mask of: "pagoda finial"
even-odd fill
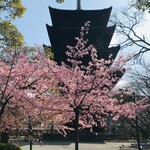
[[[81,8],[81,0],[77,0],[77,10],[80,10]]]

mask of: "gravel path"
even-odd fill
[[[127,143],[121,142],[123,143],[119,142],[120,143],[116,142],[108,142],[104,143],[80,143],[79,146],[79,150],[136,150],[136,149],[132,147],[133,143]],[[74,150],[74,143],[71,143],[67,142],[69,143],[61,142],[63,143],[57,142],[48,142],[50,143],[46,143],[42,145],[37,144],[33,145],[33,150]],[[22,143],[21,145],[22,150],[29,150],[29,146],[28,143]]]

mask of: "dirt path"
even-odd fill
[[[134,146],[133,144],[135,143],[123,143],[119,142],[121,143],[113,142],[107,142],[105,143],[80,143],[79,145],[79,149],[82,150],[135,150]],[[74,143],[68,143],[70,142],[66,143],[54,142],[48,142],[50,143],[46,143],[42,145],[33,145],[33,150],[74,150]],[[24,145],[22,142],[22,150],[29,150],[29,146],[28,143],[24,143]]]

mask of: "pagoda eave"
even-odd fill
[[[75,27],[73,28],[54,27],[52,26],[46,25],[50,40],[52,48],[53,47],[59,47],[57,46],[64,48],[68,45],[75,46],[76,43],[75,38],[76,37],[80,37],[80,28]],[[101,28],[90,27],[89,32],[86,38],[89,40],[88,45],[92,44],[95,46],[93,47],[98,47],[102,49],[108,48],[109,44],[111,40],[116,26],[114,25],[115,26],[105,27],[107,28],[99,27]]]
[[[91,26],[96,27],[106,27],[109,19],[112,8],[113,7],[105,8],[107,9],[93,10],[68,10],[58,9],[50,7],[49,8],[50,14],[51,16],[52,24],[57,27],[58,26],[69,27],[74,26],[79,27],[83,26],[85,22],[89,21],[91,22]]]

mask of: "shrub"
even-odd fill
[[[0,150],[21,150],[21,148],[17,146],[12,144],[0,143]]]

